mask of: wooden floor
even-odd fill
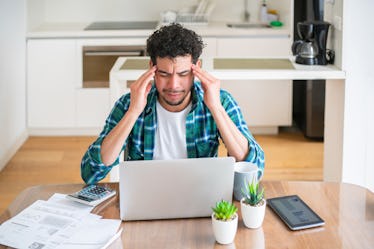
[[[80,163],[82,156],[91,142],[96,138],[92,137],[30,137],[6,166],[0,173],[0,212],[1,214],[17,195],[24,189],[33,185],[67,183],[82,183],[80,176]],[[256,138],[264,150],[266,159],[264,180],[322,180],[323,148],[323,143],[306,140],[299,132],[282,132],[275,136],[256,136]],[[220,147],[219,155],[226,155],[224,147]],[[108,181],[107,177],[104,181]]]

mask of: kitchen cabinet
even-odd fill
[[[27,42],[27,49],[28,125],[30,134],[43,134],[50,135],[61,134],[65,135],[84,134],[96,134],[101,129],[110,110],[112,105],[109,88],[82,88],[83,74],[83,46],[90,46],[145,45],[147,37],[142,35],[135,37],[116,37],[110,38],[106,37],[88,38],[81,37],[63,38],[30,38]],[[247,120],[253,132],[252,127],[271,127],[271,133],[275,133],[278,126],[291,125],[291,115],[292,91],[290,81],[276,81],[222,81],[222,88],[227,89],[239,103]],[[287,43],[289,39],[287,35],[241,37],[202,36],[205,46],[201,57],[204,65],[204,58],[221,57],[267,57],[271,58],[278,57],[288,57],[290,49]]]
[[[106,118],[109,113],[111,108],[109,88],[83,88],[82,83],[83,78],[82,71],[83,67],[82,48],[86,46],[145,45],[146,37],[141,38],[121,39],[116,38],[112,39],[31,39],[27,40],[27,82],[28,94],[27,98],[28,116],[28,125],[30,134],[43,134],[50,135],[61,134],[65,135],[82,134],[96,134],[103,126]]]
[[[276,134],[279,126],[292,126],[292,80],[262,80],[258,81],[248,80],[245,81],[222,81],[221,87],[229,91],[234,97],[239,104],[242,110],[244,116],[253,133]],[[218,38],[216,43],[217,49],[217,57],[242,58],[288,58],[290,54],[291,41],[288,35],[282,36],[256,37]]]
[[[292,119],[292,81],[286,80],[253,80],[227,81],[221,81],[221,87],[231,93],[241,108],[246,121],[249,126],[254,129],[253,132],[269,133],[273,133],[277,132],[277,126],[287,126],[291,125]]]
[[[27,45],[27,95],[28,126],[31,130],[34,128],[71,128],[75,126],[75,96],[74,87],[77,81],[76,74],[77,67],[76,44],[74,40],[47,40],[28,40]]]
[[[87,127],[90,128],[96,128],[97,130],[101,130],[111,109],[110,92],[108,87],[92,88],[83,88],[83,51],[85,46],[105,47],[128,46],[145,46],[146,41],[146,37],[140,37],[138,38],[113,38],[81,39],[77,39],[76,43],[77,59],[78,64],[77,69],[78,85],[76,85],[76,128],[79,129]],[[108,73],[108,80],[109,78],[109,71]]]
[[[75,124],[77,128],[86,128],[84,127],[93,128],[97,128],[101,129],[104,125],[106,118],[109,114],[110,110],[109,88],[104,89],[100,88],[82,89],[84,88],[75,90],[76,96],[75,95],[76,107],[76,122]]]
[[[58,134],[68,135],[73,134],[80,134],[79,129],[90,128],[94,128],[95,132],[103,126],[106,117],[110,111],[109,94],[109,89],[98,88],[96,89],[82,89],[81,58],[82,58],[79,43],[76,39],[30,39],[27,43],[27,81],[28,95],[27,99],[28,115],[28,126],[30,130],[30,134],[43,134],[54,135],[57,129],[64,130]]]

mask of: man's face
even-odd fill
[[[158,99],[160,103],[163,107],[169,111],[174,112],[178,112],[183,110],[190,103],[191,99],[191,88],[193,84],[194,75],[193,75],[191,67],[192,65],[192,61],[191,54],[187,56],[179,56],[175,58],[156,58],[157,68],[155,76],[155,83],[158,93],[159,98]]]

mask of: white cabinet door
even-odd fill
[[[292,81],[286,80],[260,80],[256,81],[252,80],[253,81],[221,81],[221,88],[230,92],[238,103],[242,110],[244,117],[247,122],[248,126],[266,127],[279,126],[287,126],[292,124]]]
[[[76,127],[102,128],[108,115],[109,115],[110,109],[109,88],[84,88],[80,89],[77,89],[76,94]]]
[[[28,40],[27,45],[27,75],[28,95],[27,99],[28,113],[28,126],[31,128],[69,128],[74,126],[75,111],[74,86],[76,83],[76,75],[77,65],[75,40],[35,39],[37,40]]]

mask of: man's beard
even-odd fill
[[[186,95],[184,90],[182,91],[173,91],[165,90],[162,92],[169,93],[178,93],[183,92],[184,94],[183,98],[182,98],[179,100],[175,102],[170,101],[165,98],[162,96],[161,96],[165,102],[166,103],[171,106],[178,106],[182,104],[188,95],[187,93]]]

